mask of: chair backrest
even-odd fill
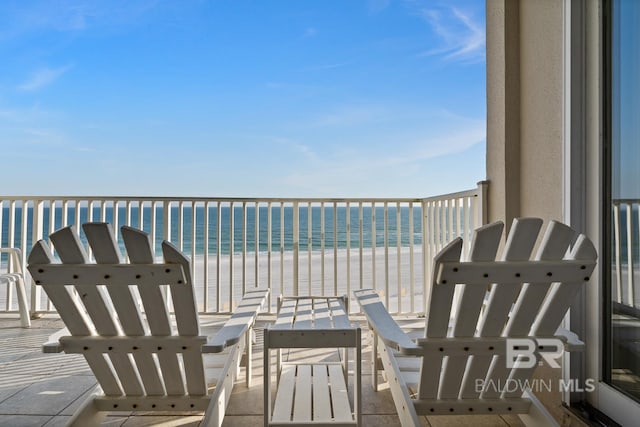
[[[149,235],[139,230],[125,226],[120,229],[130,262],[124,262],[110,224],[104,223],[87,223],[82,226],[96,262],[92,263],[73,225],[52,233],[50,238],[61,261],[57,263],[47,243],[39,240],[29,255],[28,268],[36,283],[43,287],[72,336],[60,338],[66,353],[83,353],[106,396],[122,396],[205,395],[207,391],[201,349],[207,337],[200,337],[198,319],[190,272],[189,260],[169,242],[162,242],[164,263],[156,263]],[[165,284],[169,287],[174,310],[175,329],[168,309]]]
[[[467,342],[459,352],[436,354],[422,362],[419,398],[423,399],[520,397],[522,390],[506,390],[499,387],[479,389],[476,382],[480,379],[486,384],[504,384],[510,379],[517,381],[529,378],[534,369],[508,365],[504,352],[486,351],[470,356],[474,351],[472,338],[483,337],[487,343],[492,338],[501,337],[496,343],[505,346],[505,337],[535,339],[553,337],[581,285],[588,280],[595,265],[597,254],[590,240],[565,225],[554,221],[550,222],[543,237],[538,241],[542,220],[535,218],[522,218],[514,221],[501,256],[497,256],[504,225],[499,221],[476,230],[471,245],[468,260],[460,261],[462,240],[458,239],[452,242],[435,257],[426,329],[426,338],[435,339],[445,338],[451,342]],[[458,299],[453,297],[457,285],[461,288]],[[531,256],[537,242],[538,248],[536,254]]]

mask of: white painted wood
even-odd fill
[[[529,333],[530,327],[550,286],[551,282],[547,279],[541,284],[530,283],[524,286],[522,291],[514,307],[514,314],[510,319],[506,327],[505,333],[515,336],[525,336]],[[551,221],[548,226],[535,259],[537,260],[550,261],[562,259],[566,252],[574,236],[574,232],[566,225],[553,221]]]
[[[224,366],[219,376],[215,377],[215,388],[210,398],[211,399],[202,422],[202,426],[221,426],[224,418],[225,412],[230,400],[235,379],[235,367],[239,366],[241,353],[238,343],[229,348],[229,352]]]
[[[85,223],[83,228],[89,244],[93,249],[94,258],[98,264],[121,264],[121,256],[119,248],[115,240],[115,236],[110,225],[105,223]],[[121,325],[125,334],[128,335],[139,336],[144,335],[144,330],[138,305],[134,300],[128,287],[118,286],[109,286],[107,290],[112,300]],[[89,279],[82,275],[83,280],[88,280],[100,283],[94,279]],[[91,269],[86,273],[91,274]]]
[[[479,316],[487,289],[485,280],[485,286],[464,286],[458,304],[457,315],[453,320],[453,337],[472,337],[475,333]],[[502,222],[497,222],[480,228],[474,233],[469,254],[469,262],[479,262],[494,261],[504,227]],[[441,374],[440,399],[457,399],[468,359],[467,355],[449,356]]]
[[[321,299],[319,300],[313,300],[313,309],[315,317],[314,322],[314,326],[319,329],[331,329],[331,321],[328,303],[327,300]]]
[[[278,390],[276,394],[273,412],[272,421],[277,422],[290,421],[292,416],[294,398],[295,382],[295,375],[297,367],[294,365],[286,365],[282,367],[282,371],[278,385]]]
[[[354,420],[350,404],[347,387],[342,369],[339,365],[328,365],[329,379],[331,386],[331,398],[335,420],[339,422],[346,422]]]
[[[106,416],[106,412],[100,411],[95,402],[95,398],[101,395],[99,387],[85,400],[77,411],[73,415],[67,424],[69,426],[85,427],[94,426],[99,426]]]
[[[19,248],[0,248],[0,253],[8,253],[8,267],[6,273],[0,275],[0,283],[5,279],[7,283],[7,305],[11,300],[11,283],[15,286],[19,313],[22,328],[27,328],[31,327],[30,316],[25,287],[24,272],[22,260],[22,254]]]
[[[351,327],[348,317],[345,305],[344,299],[336,298],[329,298],[328,303],[331,317],[333,321],[333,327],[339,329],[347,329]]]
[[[451,314],[455,286],[451,283],[445,286],[433,286],[431,289],[430,298],[427,306],[429,315],[426,330],[426,337],[440,338],[446,336],[449,328],[449,321]],[[420,374],[420,384],[426,385],[418,388],[418,397],[421,399],[433,399],[437,397],[440,389],[440,379],[443,360],[443,355],[435,355],[428,361],[423,358]],[[434,272],[438,270],[439,263],[453,261],[459,261],[463,246],[463,242],[459,237],[447,245],[434,259]]]
[[[180,281],[170,283],[171,295],[173,302],[174,313],[178,330],[181,335],[195,336],[199,334],[196,300],[193,290],[193,283],[191,278],[190,265],[188,258],[174,245],[171,242],[163,241],[162,246],[165,263],[172,264],[176,264],[181,267],[184,275],[184,280],[181,284]]]
[[[108,296],[103,288],[96,286],[97,282],[92,280],[89,282],[76,282],[75,287],[85,308],[95,327],[98,333],[102,335],[118,335],[118,328],[111,315],[113,309],[109,301]],[[74,226],[63,228],[51,234],[50,238],[55,247],[60,259],[67,264],[84,264],[88,262],[88,256],[75,230]],[[79,276],[80,272],[75,275]]]
[[[237,306],[232,315],[225,323],[223,327],[207,343],[203,351],[206,352],[219,352],[223,350],[227,347],[240,341],[244,334],[252,327],[259,312],[265,308],[269,291],[266,289],[256,289],[247,292],[238,306]]]
[[[592,273],[597,255],[592,243],[583,235],[578,237],[570,254],[566,253],[576,233],[565,225],[553,222],[549,225],[533,260],[529,260],[541,224],[538,219],[521,219],[514,223],[501,260],[495,262],[499,234],[494,234],[484,242],[483,232],[494,227],[486,227],[477,234],[471,247],[469,262],[457,262],[454,250],[462,246],[461,241],[453,242],[436,257],[431,297],[427,319],[427,337],[413,341],[396,324],[372,290],[355,291],[354,295],[377,338],[378,353],[382,359],[387,379],[403,426],[418,425],[410,414],[433,415],[462,414],[523,414],[523,421],[532,425],[550,425],[553,420],[541,404],[520,390],[511,392],[489,387],[480,392],[472,389],[479,378],[497,384],[504,384],[508,378],[521,382],[531,378],[534,369],[510,369],[506,367],[506,342],[512,337],[536,339],[556,337],[564,340],[566,349],[580,349],[582,345],[575,335],[556,331],[573,298]],[[454,285],[464,280],[450,279],[450,273],[460,273],[473,284],[465,283],[456,317],[450,320],[450,309]],[[406,360],[409,355],[421,356],[420,372],[416,372],[416,364]],[[483,267],[487,275],[483,283],[477,276]],[[418,397],[412,399],[410,391],[418,387]],[[482,310],[483,300],[489,304]],[[501,278],[498,284],[493,283],[497,277]],[[515,280],[515,272],[522,272]]]
[[[360,375],[361,353],[361,339],[360,330],[349,323],[344,303],[345,297],[306,296],[279,298],[279,312],[274,327],[265,327],[264,387],[265,425],[276,426],[288,424],[297,425],[311,424],[316,425],[360,425],[361,419]],[[354,369],[354,385],[353,400],[356,406],[355,415],[351,409],[346,381],[347,372],[341,363],[299,364],[284,364],[277,382],[276,396],[272,416],[271,412],[271,399],[270,352],[273,348],[278,350],[277,367],[281,365],[280,351],[284,348],[348,348],[356,348],[356,357]],[[348,360],[344,357],[345,366]]]
[[[495,337],[500,335],[506,324],[509,312],[521,288],[522,280],[519,279],[511,283],[496,283],[492,285],[489,295],[485,312],[481,318],[478,327],[480,337]],[[524,261],[529,260],[543,221],[538,218],[518,218],[513,221],[505,246],[502,257],[502,261]],[[493,359],[493,356],[474,355],[470,363],[462,388],[460,397],[465,399],[478,398],[481,394],[476,388],[475,380],[479,378],[485,378],[487,372]]]
[[[312,420],[312,372],[311,365],[298,365],[296,370],[295,391],[292,420],[296,423],[303,422],[308,422]]]
[[[331,420],[332,409],[331,408],[328,373],[325,365],[312,365],[313,373],[313,420],[318,421],[327,421]]]
[[[294,324],[297,301],[294,299],[287,299],[283,300],[279,309],[277,318],[273,327],[273,329],[292,329]]]
[[[52,336],[58,343],[47,343],[47,350],[83,354],[101,386],[102,393],[92,398],[78,415],[80,426],[91,422],[96,412],[116,410],[187,410],[206,411],[204,424],[220,426],[239,367],[240,355],[245,346],[244,336],[249,336],[257,314],[266,302],[268,290],[259,290],[249,293],[239,306],[239,311],[221,328],[223,335],[207,347],[207,337],[197,335],[199,328],[190,274],[190,261],[168,242],[163,243],[165,263],[155,265],[148,235],[127,227],[123,234],[131,263],[122,263],[112,230],[107,223],[85,224],[86,234],[97,264],[90,263],[74,229],[68,227],[59,231],[52,237],[63,263],[56,263],[46,243],[41,241],[36,244],[29,259],[29,270],[38,284],[44,287],[60,313],[69,328]],[[154,292],[167,283],[180,288],[173,292],[177,326],[175,335],[168,325],[170,318],[161,292]],[[143,301],[147,317],[151,318],[148,333],[129,287],[137,284],[142,299],[148,296],[156,302],[163,302],[155,310]],[[226,351],[222,364],[204,366],[203,349],[207,351]],[[67,291],[71,285],[80,291],[82,303]],[[214,386],[209,395],[207,385]]]
[[[299,300],[296,308],[295,319],[293,327],[295,329],[311,329],[312,325],[312,321],[314,317],[313,305],[313,301],[310,299],[303,299]]]
[[[138,286],[138,290],[145,310],[145,314],[151,333],[154,335],[166,336],[171,335],[171,327],[164,297],[161,290],[158,286]],[[154,264],[154,257],[152,247],[149,235],[137,229],[127,226],[121,226],[121,233],[129,259],[132,264]],[[147,275],[140,277],[140,279],[147,277]]]
[[[124,334],[130,336],[143,336],[145,332],[140,311],[128,286],[108,286],[107,290],[117,314]],[[84,223],[83,229],[90,245],[93,249],[94,256],[98,264],[119,264],[122,259],[111,225],[107,223]],[[151,352],[134,352],[133,356],[140,380],[135,385],[144,386],[144,393],[152,396],[162,396],[165,392],[156,363],[152,356]],[[137,380],[135,370],[131,369],[130,373],[123,372],[122,375],[126,375]],[[136,390],[129,388],[128,394],[142,394]],[[125,362],[121,360],[120,364],[124,364],[124,369],[128,369]]]

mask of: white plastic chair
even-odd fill
[[[0,284],[7,284],[7,307],[9,310],[12,300],[12,286],[15,286],[16,296],[20,318],[21,326],[25,328],[30,327],[30,315],[27,300],[21,251],[16,248],[0,248],[0,253],[8,253],[7,268],[6,272],[0,272]]]

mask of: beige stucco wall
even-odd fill
[[[488,216],[490,221],[503,219],[508,226],[515,216],[532,216],[559,220],[563,220],[563,116],[564,110],[563,81],[564,77],[563,56],[563,2],[556,0],[486,0],[487,24],[487,177],[489,184]],[[556,419],[566,421],[567,413],[561,409],[561,393],[557,390],[537,396]],[[561,376],[561,370],[542,367],[536,371],[535,377],[550,379],[557,383]]]
[[[488,0],[487,5],[487,176],[489,183],[489,219],[510,221],[516,216],[537,216],[546,219],[562,219],[563,167],[563,3],[556,0]]]

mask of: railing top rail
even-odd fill
[[[420,200],[423,202],[435,201],[442,200],[455,199],[467,197],[479,197],[479,190],[476,188],[472,189],[463,191],[440,195],[423,198]]]
[[[611,200],[613,204],[632,203],[640,203],[640,198],[623,198],[615,199],[615,198]]]
[[[129,196],[4,196],[0,195],[0,201],[4,200],[9,201],[13,200],[18,201],[41,201],[45,202],[52,201],[116,201],[149,202],[227,202],[276,203],[357,203],[361,202],[366,203],[382,203],[386,202],[413,203],[418,203],[422,202],[423,198],[383,198],[379,197],[365,198],[305,198],[285,197],[281,198],[275,197],[168,197],[140,196],[142,197]]]

